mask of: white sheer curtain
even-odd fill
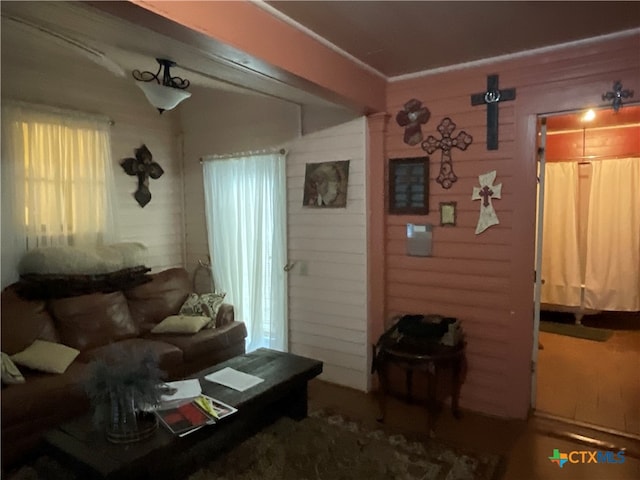
[[[117,240],[113,196],[114,188],[108,119],[74,112],[3,100],[2,115],[2,286],[17,280],[17,264],[25,251],[38,247],[72,245],[90,246]]]
[[[238,319],[245,322],[248,330],[247,351],[265,347],[283,350],[287,349],[286,324],[287,311],[286,288],[286,275],[283,269],[286,263],[286,209],[285,160],[283,155],[271,154],[225,159],[209,159],[204,162],[204,182],[208,239],[216,288],[227,293],[226,301],[234,305]]]
[[[640,311],[640,158],[627,158],[596,161],[592,162],[592,168],[588,226],[585,302],[586,307],[601,310]]]
[[[581,272],[578,237],[578,166],[575,162],[548,163],[545,167],[545,183],[543,229],[541,303],[571,306],[581,306]]]

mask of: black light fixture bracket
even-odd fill
[[[155,73],[148,71],[133,70],[132,75],[136,80],[146,82],[151,82],[155,80],[158,84],[169,87],[180,89],[186,89],[190,84],[189,80],[176,76],[171,76],[170,68],[177,65],[175,62],[166,59],[156,58],[156,59],[159,64],[159,70]],[[162,71],[162,78],[159,77]]]

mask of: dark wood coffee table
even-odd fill
[[[45,435],[47,449],[67,468],[76,473],[77,478],[140,479],[162,478],[181,479],[213,459],[220,451],[231,447],[252,435],[281,416],[286,415],[296,419],[301,419],[307,416],[307,382],[322,372],[323,364],[319,361],[291,354],[265,349],[259,350],[233,358],[190,377],[199,379],[204,393],[237,408],[238,412],[221,420],[214,425],[205,427],[184,437],[177,437],[161,425],[152,437],[140,442],[123,445],[113,444],[107,441],[103,432],[95,430],[90,413],[64,424]],[[243,392],[204,380],[203,376],[226,367],[230,367],[265,379],[259,384]]]

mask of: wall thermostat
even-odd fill
[[[407,249],[407,254],[411,256],[432,256],[432,225],[430,224],[421,225],[411,224],[407,224],[407,237],[406,241]]]

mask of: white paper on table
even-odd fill
[[[206,380],[220,384],[242,392],[264,381],[264,379],[242,372],[241,372],[229,367],[223,369],[208,375],[204,377]]]
[[[166,382],[166,386],[178,389],[175,393],[171,395],[165,394],[161,396],[161,402],[170,402],[195,398],[202,393],[201,385],[198,379],[189,379],[186,380],[170,382]]]

